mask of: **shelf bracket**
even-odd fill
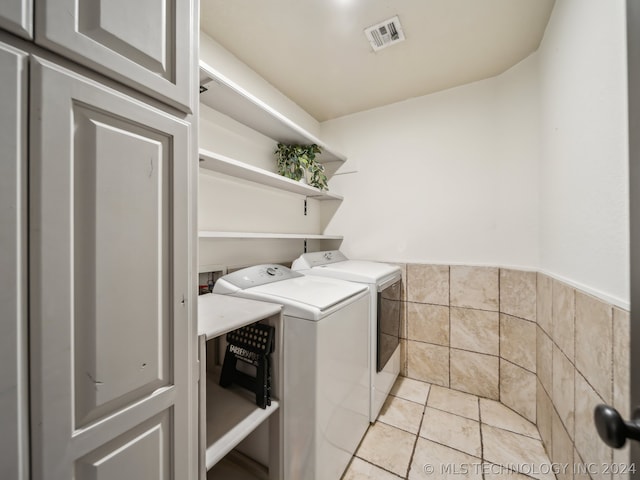
[[[308,253],[307,250],[307,239],[304,240],[303,249],[303,253]]]
[[[307,197],[305,197],[304,202],[304,216],[307,216]]]

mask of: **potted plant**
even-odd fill
[[[278,173],[286,177],[297,181],[306,180],[310,185],[322,190],[328,190],[327,178],[324,172],[324,166],[315,160],[316,154],[321,153],[321,149],[316,144],[308,145],[290,145],[278,143],[275,153],[277,160]]]

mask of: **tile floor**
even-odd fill
[[[490,479],[506,478],[514,480],[554,479],[553,468],[544,449],[536,426],[499,402],[414,380],[400,376],[376,421],[368,430],[344,475],[342,480],[389,480]]]

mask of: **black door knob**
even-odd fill
[[[637,410],[634,414],[634,418],[630,421],[624,421],[617,410],[607,405],[601,404],[594,409],[594,419],[599,436],[607,445],[613,448],[622,448],[626,442],[627,438],[636,440],[640,440],[640,424]]]

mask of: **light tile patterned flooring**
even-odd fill
[[[511,409],[495,401],[403,377],[399,377],[376,422],[370,426],[344,475],[342,480],[389,480],[490,479],[530,480],[534,478],[543,480],[554,479],[553,468],[546,454],[536,427]]]

